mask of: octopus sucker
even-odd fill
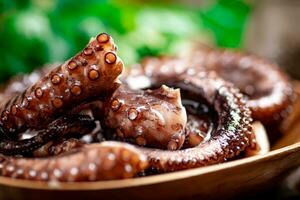
[[[73,105],[79,104],[83,102],[91,101],[94,97],[101,98],[108,98],[119,85],[118,77],[121,73],[123,68],[123,63],[117,55],[115,51],[115,45],[112,38],[105,33],[105,37],[101,34],[90,41],[85,49],[64,63],[52,69],[38,81],[24,90],[23,94],[18,94],[8,99],[6,103],[4,102],[0,109],[1,116],[0,121],[1,128],[6,135],[19,133],[29,128],[34,129],[41,129],[58,116],[71,109]],[[78,57],[87,61],[86,65],[82,66],[82,60],[78,61]],[[13,113],[9,111],[17,107],[18,111]],[[101,51],[95,47],[99,46],[103,47]],[[86,86],[81,88],[79,85]],[[103,38],[109,38],[104,40]],[[13,106],[11,102],[14,102]]]
[[[0,156],[0,174],[3,176],[11,177],[19,179],[25,179],[41,181],[60,181],[64,182],[83,181],[111,180],[114,179],[122,179],[134,177],[137,173],[143,171],[148,165],[146,157],[138,150],[134,147],[128,144],[115,142],[104,142],[99,144],[93,144],[85,145],[82,147],[56,157],[44,158],[19,158]]]

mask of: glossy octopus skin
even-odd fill
[[[85,49],[69,60],[52,70],[36,83],[27,89],[21,94],[17,95],[1,105],[0,110],[1,114],[0,123],[0,127],[2,130],[2,134],[8,137],[12,137],[16,134],[28,129],[40,129],[68,110],[73,106],[83,102],[90,101],[94,98],[106,98],[110,96],[119,85],[118,78],[122,71],[123,67],[123,63],[117,56],[115,52],[116,48],[112,38],[108,35],[103,33],[92,39]]]
[[[175,150],[180,149],[185,139],[185,128],[187,119],[186,116],[186,111],[181,102],[180,91],[176,89],[173,89],[163,85],[159,89],[153,90],[147,90],[143,91],[139,90],[131,90],[123,86],[122,86],[116,90],[111,99],[105,106],[105,125],[110,128],[115,129],[117,134],[121,138],[134,140],[132,141],[141,146],[145,146],[156,147],[164,149]]]
[[[83,135],[91,132],[96,127],[94,120],[87,116],[65,116],[67,117],[62,117],[54,121],[48,125],[45,129],[37,131],[33,137],[26,139],[21,140],[17,140],[1,139],[0,142],[0,153],[7,155],[20,155],[24,154],[29,153],[42,146],[48,142],[52,140],[57,139],[64,137],[69,137],[73,134],[79,134]]]
[[[94,102],[81,104],[73,109],[65,116],[53,121],[53,122],[43,129],[38,131],[28,131],[20,135],[18,140],[4,140],[0,142],[0,152],[11,155],[16,154],[20,155],[24,154],[27,156],[40,157],[55,156],[70,151],[74,148],[80,147],[90,140],[96,142],[100,142],[99,138],[93,138],[95,137],[99,137],[97,131],[103,131],[96,126],[97,122],[93,120],[95,116],[89,115],[88,111],[96,107],[99,108],[99,103],[104,104],[100,101],[96,101]],[[59,66],[59,64],[48,64],[28,74],[22,74],[11,78],[3,87],[0,95],[4,98],[11,98],[12,96],[21,94],[26,88],[34,84],[51,70]],[[76,139],[78,138],[82,138],[82,140]]]
[[[183,146],[184,150],[186,148],[191,148],[196,146],[200,144],[201,143],[206,142],[211,136],[211,132],[212,132],[214,128],[214,124],[216,124],[216,116],[214,116],[213,112],[209,106],[207,106],[205,102],[201,102],[194,100],[198,98],[196,97],[195,99],[189,98],[191,99],[183,99],[182,103],[186,109],[187,113],[187,124],[185,130],[186,137],[185,142]],[[186,94],[182,94],[183,96],[187,96]]]
[[[26,74],[19,74],[11,78],[2,88],[0,95],[9,98],[13,97],[12,96],[21,94],[29,87],[36,83],[44,76],[50,71],[60,66],[60,64],[56,63],[52,64],[50,64],[39,67],[41,68],[36,69],[30,73]]]
[[[129,144],[114,142],[104,142],[99,144],[90,144],[78,149],[56,157],[44,158],[19,158],[3,156],[0,156],[0,175],[20,179],[43,181],[60,181],[64,182],[108,180],[117,179],[121,179],[134,177],[137,173],[143,170],[147,167],[147,158],[135,148]]]
[[[104,103],[98,100],[80,105],[72,109],[71,113],[75,114],[81,112],[86,109],[93,111],[93,114],[97,119],[104,118],[107,126],[115,129],[119,136],[125,139],[129,139],[139,145],[144,146],[144,145],[174,150],[181,148],[185,138],[184,129],[186,125],[186,113],[184,108],[181,104],[180,92],[164,86],[157,90],[151,91],[134,91],[124,86],[118,88],[109,102],[104,105]],[[48,70],[55,67],[55,65],[50,65],[37,70],[30,74],[17,77],[11,80],[4,90],[6,94],[11,96],[21,93],[21,89],[27,86],[35,83],[37,79],[47,73]],[[107,109],[105,117],[103,115],[105,105]],[[136,119],[133,119],[133,114],[137,114]]]
[[[140,148],[148,157],[150,165],[154,169],[162,172],[182,170],[185,169],[209,165],[223,162],[238,155],[249,145],[252,138],[252,130],[251,123],[252,121],[250,109],[246,106],[246,102],[243,95],[235,87],[219,78],[212,72],[202,72],[191,76],[184,73],[166,84],[186,90],[191,91],[200,98],[206,100],[208,104],[214,108],[218,115],[217,125],[209,140],[195,147],[181,150],[173,151],[145,148]]]
[[[163,76],[167,78],[171,78],[187,70],[192,74],[200,70],[207,70],[214,71],[221,77],[227,81],[231,82],[243,92],[248,98],[248,105],[252,111],[253,118],[266,124],[271,124],[279,121],[287,116],[291,110],[291,106],[292,102],[295,97],[292,86],[286,74],[280,70],[278,66],[275,64],[253,55],[240,53],[227,50],[221,50],[203,49],[191,52],[187,55],[175,57],[146,58],[141,64],[143,73],[148,77],[160,79]]]
[[[69,152],[73,150],[84,146],[85,144],[84,142],[78,139],[74,138],[70,138],[66,139],[67,138],[61,138],[63,139],[48,142],[48,143],[39,148],[32,152],[34,158],[35,157],[43,157],[56,156]]]
[[[201,143],[206,142],[211,137],[211,133],[213,129],[214,124],[212,120],[207,116],[200,116],[188,114],[187,123],[185,130],[186,137],[185,142],[183,146],[183,148],[191,148],[197,146]]]

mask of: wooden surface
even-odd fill
[[[31,199],[48,200],[68,198],[73,200],[86,198],[87,199],[156,199],[205,199],[224,199],[242,195],[246,196],[266,189],[281,182],[288,172],[300,166],[300,136],[296,137],[300,131],[300,126],[297,122],[299,117],[298,114],[293,117],[288,124],[293,124],[284,135],[282,141],[277,142],[278,148],[264,155],[260,155],[233,161],[217,165],[178,172],[133,179],[112,181],[84,183],[59,183],[55,182],[47,183],[31,181],[17,180],[8,178],[0,177],[0,199],[10,200],[11,199]],[[294,105],[299,105],[299,102]]]

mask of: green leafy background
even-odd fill
[[[4,81],[16,73],[33,71],[33,69],[46,63],[60,62],[68,58],[84,47],[90,38],[101,32],[107,32],[113,36],[118,46],[119,54],[127,65],[138,61],[143,57],[148,55],[173,54],[182,50],[184,46],[189,46],[193,38],[219,47],[242,48],[243,36],[248,17],[251,12],[251,5],[242,0],[226,0],[206,1],[201,4],[187,4],[169,1],[157,1],[149,3],[142,1],[120,1],[104,0],[100,1],[92,0],[88,1],[84,0],[29,0],[25,1],[9,0],[0,0],[0,57],[0,81]]]

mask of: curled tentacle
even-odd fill
[[[162,85],[160,88],[155,90],[137,91],[131,90],[125,87],[120,87],[113,95],[111,99],[105,107],[105,123],[107,127],[115,129],[117,134],[120,138],[129,139],[133,140],[137,145],[144,146],[157,147],[172,150],[180,149],[183,144],[185,137],[184,131],[186,124],[186,112],[181,103],[180,91]]]
[[[186,71],[192,75],[202,70],[214,71],[221,77],[227,81],[231,82],[237,87],[248,97],[247,104],[252,111],[253,118],[268,124],[279,121],[287,116],[291,110],[291,103],[295,97],[292,86],[286,74],[282,72],[276,64],[272,63],[253,55],[229,51],[213,50],[206,50],[192,51],[189,55],[178,57],[169,57],[149,58],[145,59],[141,65],[141,69],[135,69],[136,77],[132,76],[128,79],[134,82],[141,80],[145,83],[145,87],[148,87],[151,83],[158,83],[163,78],[166,80],[171,79]]]
[[[103,33],[92,39],[85,49],[69,60],[52,70],[36,83],[27,89],[21,94],[17,95],[10,99],[0,107],[1,116],[0,121],[2,132],[7,135],[7,133],[19,133],[29,128],[35,129],[39,129],[44,127],[55,118],[75,105],[86,101],[90,101],[95,98],[105,98],[112,94],[119,85],[118,78],[122,71],[123,67],[122,61],[118,58],[115,52],[116,47],[112,39],[109,35]]]
[[[167,84],[171,86],[180,88],[186,91],[190,91],[198,96],[198,99],[204,99],[209,105],[213,107],[217,114],[217,124],[211,134],[210,139],[205,142],[201,143],[195,147],[181,150],[173,151],[143,148],[141,149],[148,157],[151,166],[159,171],[172,171],[198,167],[223,162],[237,155],[245,149],[250,143],[250,139],[252,139],[252,132],[251,121],[252,123],[251,113],[242,94],[230,84],[217,77],[212,73],[207,73],[204,72],[191,76],[187,74],[183,74],[175,79],[169,81]]]
[[[31,159],[27,158],[19,158],[0,156],[0,174],[3,176],[11,177],[15,178],[42,181],[61,181],[65,182],[82,181],[89,181],[106,180],[130,178],[135,176],[139,172],[143,170],[147,167],[147,162],[146,157],[135,148],[128,144],[113,142],[104,142],[100,144],[89,144],[63,155],[49,158],[35,158]]]
[[[83,135],[92,132],[95,127],[95,122],[90,117],[86,116],[65,116],[67,117],[62,117],[56,120],[51,123],[44,129],[36,132],[33,137],[26,139],[16,141],[8,139],[0,139],[0,153],[7,155],[13,155],[20,154],[18,155],[29,153],[40,147],[50,141],[56,139],[64,137],[69,137],[73,134],[79,134]]]
[[[201,51],[197,51],[191,56],[203,61],[198,63],[207,69],[216,71],[222,78],[231,82],[241,90],[248,98],[248,106],[252,111],[254,119],[267,123],[271,123],[275,121],[279,121],[287,117],[287,116],[291,110],[291,103],[294,98],[294,92],[292,86],[286,74],[281,71],[279,67],[275,64],[253,55],[229,51],[222,51],[205,50]]]

